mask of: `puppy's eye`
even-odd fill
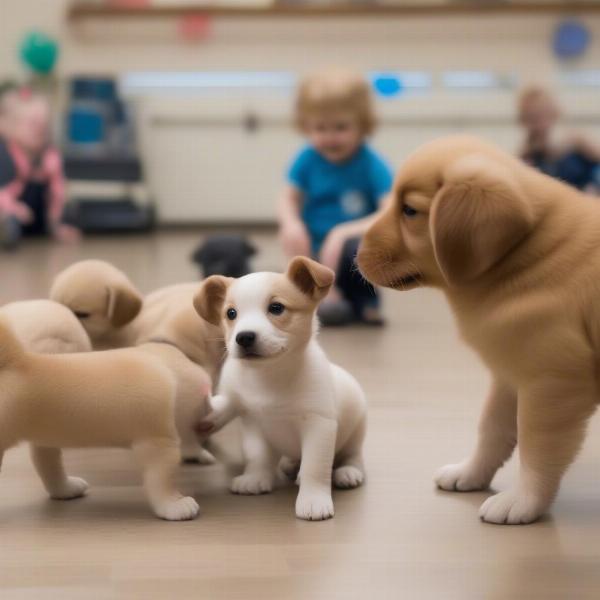
[[[236,319],[237,315],[237,311],[233,308],[229,308],[226,313],[227,318],[232,321]]]
[[[404,205],[403,203],[402,211],[404,215],[410,218],[415,217],[418,213],[418,211],[411,206],[405,203]]]
[[[268,310],[269,313],[276,316],[280,315],[284,312],[285,308],[284,305],[278,302],[274,302],[269,305]]]
[[[86,319],[90,317],[92,313],[79,311],[74,311],[74,315],[79,319]]]

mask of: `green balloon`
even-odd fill
[[[41,32],[34,31],[27,34],[22,41],[20,48],[20,56],[24,63],[36,73],[47,74],[51,72],[56,62],[58,55],[58,45],[56,41]]]

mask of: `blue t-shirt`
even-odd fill
[[[382,198],[392,187],[392,173],[385,161],[367,145],[362,145],[352,157],[341,163],[331,163],[312,147],[307,147],[300,152],[293,161],[288,173],[288,181],[303,193],[303,203],[301,216],[310,234],[313,253],[317,253],[330,230],[341,223],[362,218],[376,211]]]

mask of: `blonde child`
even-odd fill
[[[304,255],[313,257],[337,272],[337,286],[320,308],[321,321],[326,325],[340,325],[359,320],[371,324],[381,324],[378,299],[374,289],[361,278],[354,265],[354,258],[360,238],[368,227],[383,198],[391,189],[392,175],[387,163],[366,143],[375,128],[374,108],[369,85],[360,75],[342,69],[329,69],[309,76],[302,81],[298,89],[295,108],[295,125],[309,142],[294,158],[288,172],[288,183],[280,199],[278,215],[280,239],[287,256]]]

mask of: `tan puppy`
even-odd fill
[[[52,301],[40,299],[27,301],[15,302],[0,307],[0,317],[5,317],[11,328],[26,349],[33,352],[57,354],[63,353],[91,351],[91,344],[89,338],[84,329],[72,312],[62,305]]]
[[[133,334],[127,327],[141,311],[143,302],[141,295],[125,274],[104,261],[94,260],[86,260],[75,263],[57,275],[50,290],[50,299],[68,307],[81,322],[91,339],[94,349],[98,350],[109,349],[133,345],[131,341]]]
[[[124,273],[109,263],[98,260],[85,260],[73,264],[57,276],[51,288],[50,297],[71,309],[88,333],[95,349],[119,348],[138,345],[151,341],[174,346],[183,353],[182,360],[186,363],[185,356],[192,362],[190,366],[181,365],[181,369],[190,370],[191,365],[198,365],[207,371],[213,382],[218,378],[225,351],[222,330],[201,318],[193,308],[193,298],[198,289],[198,283],[183,283],[162,288],[150,294],[144,299]],[[202,447],[188,424],[182,423],[180,434],[182,438],[182,454],[185,461],[211,465],[215,460],[212,454]],[[187,398],[184,389],[180,388],[177,404],[183,406],[193,403],[198,391],[191,389],[192,398]]]
[[[79,319],[89,335],[95,349],[107,349],[131,346],[153,339],[161,339],[177,346],[189,359],[205,368],[214,380],[218,377],[224,355],[224,344],[222,330],[201,318],[193,308],[193,298],[198,288],[198,283],[185,283],[162,288],[150,294],[144,299],[124,273],[109,263],[98,260],[86,260],[75,263],[57,275],[51,288],[50,298],[70,308]]]
[[[175,399],[178,387],[184,380],[181,373],[167,365],[180,365],[179,350],[163,344],[150,344],[134,349],[59,355],[34,354],[26,352],[5,321],[0,321],[0,388],[3,394],[0,409],[0,458],[6,450],[22,441],[31,443],[33,462],[50,496],[59,499],[71,499],[83,495],[88,487],[85,480],[65,475],[61,454],[61,448],[104,447],[131,447],[142,464],[146,489],[151,505],[157,516],[169,520],[193,519],[198,513],[198,505],[192,497],[184,497],[176,490],[174,480],[180,459],[179,438],[176,427]],[[195,381],[198,391],[196,404],[186,417],[197,422],[205,415],[209,383],[207,377]]]
[[[442,469],[435,480],[442,489],[464,491],[487,488],[498,468],[508,459],[518,441],[521,470],[515,488],[490,497],[480,508],[481,519],[496,523],[529,523],[543,514],[554,500],[563,474],[581,447],[588,419],[598,404],[598,366],[600,355],[600,210],[596,202],[565,185],[539,173],[509,155],[474,138],[454,136],[428,144],[410,157],[397,177],[391,203],[366,234],[358,258],[361,271],[371,282],[401,290],[427,285],[442,288],[454,312],[464,339],[475,348],[492,372],[494,381],[481,420],[478,445],[470,459]]]

